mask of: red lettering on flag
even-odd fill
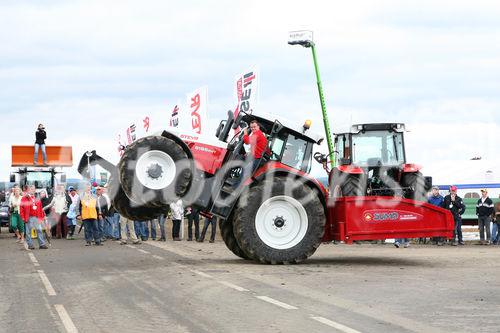
[[[201,95],[197,94],[191,98],[191,108],[192,124],[192,128],[196,133],[200,134],[201,132],[201,117],[198,111],[200,107],[200,96]]]
[[[148,132],[150,125],[150,119],[147,115],[143,120],[143,126],[146,132]]]

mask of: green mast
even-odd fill
[[[328,147],[329,152],[328,156],[330,160],[331,166],[333,169],[335,166],[334,149],[329,121],[324,98],[323,90],[322,86],[317,58],[316,54],[315,45],[313,41],[313,35],[312,31],[293,31],[295,32],[290,32],[288,44],[293,45],[300,45],[307,48],[311,48],[312,52],[313,59],[317,83],[318,90],[322,111],[323,120],[324,126]]]

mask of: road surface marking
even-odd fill
[[[28,253],[29,256],[31,261],[34,265],[35,267],[39,267],[40,265],[37,260],[33,253],[29,252],[31,253]]]
[[[219,283],[236,290],[239,291],[244,292],[249,291],[249,290],[242,287],[236,285],[229,282],[223,281],[216,281]]]
[[[156,255],[153,255],[152,257],[159,260],[164,260],[164,258],[160,256]]]
[[[77,333],[78,331],[69,315],[63,305],[59,304],[55,304],[54,306],[66,330],[66,332],[71,333]]]
[[[146,254],[150,254],[151,253],[147,251],[142,249],[138,249],[139,252]]]
[[[314,316],[310,318],[321,323],[327,325],[336,329],[343,332],[348,333],[360,333],[360,332],[356,330],[336,322],[330,320],[323,317],[316,317]]]
[[[132,245],[125,245],[128,247],[134,249],[136,249],[136,247]]]
[[[257,298],[264,301],[281,307],[287,309],[291,310],[295,310],[298,309],[297,307],[284,303],[269,297],[265,296],[254,296]]]
[[[201,276],[209,278],[212,278],[212,276],[203,272],[195,270],[189,270],[192,272]]]
[[[180,264],[176,262],[172,262],[170,263],[174,266],[176,266],[180,268],[187,268],[187,266],[185,265]]]
[[[43,270],[37,270],[38,273],[47,291],[49,296],[56,296],[56,293],[47,277],[44,272]]]

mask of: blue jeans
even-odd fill
[[[215,240],[216,234],[216,223],[217,219],[214,217],[210,218],[205,218],[205,221],[203,229],[201,233],[200,240],[201,241],[205,240],[204,239],[209,226],[209,225],[213,226],[211,228],[211,233],[210,240],[213,241]]]
[[[500,242],[500,228],[499,224],[495,223],[492,223],[491,236],[491,241],[494,243],[499,244]]]
[[[33,227],[37,232],[37,238],[39,246],[44,246],[45,244],[45,240],[43,234],[43,224],[39,222],[37,217],[30,217],[27,223],[25,224],[26,228],[26,240],[29,247],[33,247],[33,241],[31,237]]]
[[[147,238],[149,238],[150,227],[151,229],[151,237],[154,241],[156,238],[156,221],[154,220],[149,220],[144,222],[144,226],[145,236]]]
[[[85,235],[85,240],[88,242],[92,242],[90,241],[94,240],[96,244],[100,244],[101,240],[99,235],[98,224],[98,220],[94,219],[86,219],[84,220],[83,220]]]
[[[188,215],[188,239],[192,239],[193,234],[192,229],[193,224],[194,222],[195,232],[195,240],[198,240],[200,236],[199,225],[199,211],[195,209],[192,209],[191,214]]]
[[[105,216],[104,219],[104,230],[103,239],[104,237],[108,238],[112,238],[112,217],[108,216]]]
[[[47,161],[46,148],[45,144],[39,144],[35,143],[34,148],[34,163],[35,165],[38,164],[38,155],[40,147],[42,151],[43,163],[47,165]]]
[[[111,236],[115,239],[120,239],[120,217],[119,213],[115,213],[109,218],[111,219],[112,229]]]
[[[452,242],[453,241],[455,242],[458,235],[458,240],[459,242],[463,242],[462,229],[461,230],[462,222],[461,217],[454,217],[454,229]]]
[[[97,220],[97,229],[98,233],[97,235],[100,240],[102,240],[103,239],[105,235],[104,231],[105,225],[105,219],[103,218]]]
[[[146,238],[145,228],[145,224],[147,224],[143,221],[134,221],[134,227],[137,238],[142,239]]]
[[[159,227],[160,227],[161,239],[166,239],[165,226],[165,222],[166,218],[164,214],[161,214],[158,219]]]
[[[404,244],[402,245],[407,244],[409,243],[409,239],[407,238],[401,238],[399,239],[395,239],[395,243]]]

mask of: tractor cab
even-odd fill
[[[363,124],[353,125],[349,133],[336,134],[335,139],[335,144],[338,155],[338,165],[355,165],[364,168],[370,169],[383,167],[392,167],[404,165],[406,161],[403,132],[406,130],[404,124],[398,123],[383,123],[379,124]]]
[[[331,184],[337,184],[334,193],[338,196],[380,195],[385,196],[401,196],[422,201],[425,199],[425,195],[432,183],[430,177],[424,178],[416,165],[406,163],[404,136],[405,126],[401,123],[376,123],[374,124],[357,124],[352,126],[350,133],[342,133],[335,135],[334,141],[338,167],[332,170],[329,178],[334,178]]]
[[[302,128],[289,124],[284,120],[272,115],[240,112],[235,120],[232,112],[228,112],[228,118],[219,125],[216,135],[220,140],[226,142],[229,136],[230,126],[236,132],[227,145],[227,151],[223,163],[224,167],[219,181],[215,180],[221,189],[216,191],[217,195],[212,205],[210,213],[223,218],[227,218],[233,206],[247,181],[269,162],[277,162],[271,167],[289,170],[294,169],[308,174],[311,168],[313,145],[321,143],[322,139],[319,135],[308,132],[310,121],[306,121]],[[267,140],[267,148],[257,164],[253,163],[250,154],[250,147],[243,142],[244,131],[254,119],[258,122],[260,129],[264,134]]]
[[[279,162],[291,168],[308,173],[311,168],[313,145],[321,143],[323,138],[317,134],[308,131],[311,124],[310,121],[306,121],[302,127],[293,124],[289,124],[284,120],[270,114],[254,113],[248,113],[241,112],[235,120],[232,111],[228,111],[228,119],[221,122],[217,130],[216,135],[221,141],[227,142],[231,128],[236,130],[236,133],[227,146],[228,150],[227,159],[238,159],[243,160],[248,152],[242,142],[243,136],[243,129],[247,127],[250,122],[254,120],[258,121],[261,130],[268,140],[268,148],[264,154],[260,163],[259,167],[268,161],[274,161]]]

